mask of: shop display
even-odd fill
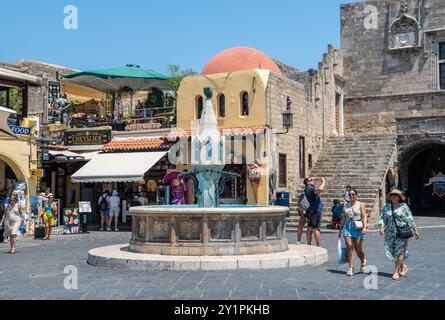
[[[79,208],[72,208],[70,209],[64,209],[64,224],[63,233],[66,234],[78,234],[80,230],[79,212]]]
[[[56,116],[57,105],[57,101],[60,97],[61,89],[61,83],[57,81],[48,81],[48,115],[54,117]]]

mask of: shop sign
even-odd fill
[[[11,130],[14,134],[21,135],[31,135],[32,131],[32,128],[30,127],[11,126],[10,126]]]
[[[44,176],[44,173],[43,169],[30,169],[30,173],[31,177],[35,177],[40,178]]]
[[[49,153],[48,149],[42,149],[42,160],[45,161],[49,161]]]
[[[430,180],[428,184],[425,184],[425,186],[430,186],[432,183],[433,187],[433,194],[434,194],[441,198],[444,197],[445,197],[445,175],[441,172],[439,172],[439,173],[430,178]]]
[[[84,213],[91,213],[92,211],[91,206],[91,202],[89,201],[79,201],[79,212]]]
[[[71,131],[67,131],[64,133],[65,137],[65,145],[69,145],[73,146],[78,145],[100,145],[105,144],[111,141],[111,128],[106,130],[93,130]]]

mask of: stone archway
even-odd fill
[[[22,167],[15,161],[10,157],[4,153],[0,152],[0,160],[4,161],[12,170],[16,176],[19,182],[20,181],[28,181],[26,173]]]
[[[426,186],[431,177],[441,172],[445,174],[445,141],[440,140],[431,140],[421,141],[413,144],[402,153],[401,159],[401,174],[403,182],[403,186],[407,191],[410,206],[415,214],[430,215],[445,215],[445,197],[440,197],[434,194],[432,185]]]

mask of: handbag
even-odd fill
[[[401,227],[398,226],[396,221],[395,216],[393,205],[391,205],[392,211],[392,215],[397,231],[397,237],[404,240],[408,239],[413,237],[414,235],[410,226],[408,225]]]
[[[363,229],[364,225],[362,220],[354,220],[354,218],[352,217],[353,222],[354,224],[354,228],[359,230],[362,229]],[[353,214],[353,208],[351,205],[351,211],[353,216]]]

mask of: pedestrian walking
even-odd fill
[[[380,233],[384,238],[384,243],[385,253],[388,258],[395,263],[395,270],[393,276],[393,280],[399,280],[400,277],[405,277],[409,270],[405,262],[409,258],[408,245],[409,239],[415,236],[416,240],[419,240],[420,234],[417,228],[410,209],[406,203],[403,203],[406,199],[402,192],[397,189],[393,189],[389,194],[390,202],[383,208],[379,219],[379,223],[381,226]]]
[[[54,200],[54,195],[50,192],[47,199],[43,200],[42,205],[42,209],[41,216],[43,220],[45,227],[45,236],[42,240],[50,240],[52,229],[55,224],[55,218],[57,211],[57,204]]]
[[[2,218],[0,222],[0,226],[4,226],[3,243],[7,243],[9,241],[9,237],[6,235],[6,231],[9,227],[8,222],[9,224],[9,220],[7,218],[6,212],[9,205],[9,200],[11,197],[13,193],[13,191],[11,188],[7,194],[7,195],[2,204],[3,206],[3,213]]]
[[[118,217],[119,219],[121,200],[119,196],[118,197],[118,193],[115,189],[109,199],[110,211],[110,213],[108,222],[108,226],[107,230],[111,230],[111,226],[113,218],[114,216],[115,227],[114,231],[119,231],[118,226],[117,228],[118,222]]]
[[[20,233],[20,228],[22,220],[22,208],[20,207],[17,195],[14,192],[9,198],[9,202],[5,212],[6,218],[5,225],[5,229],[4,236],[9,237],[10,241],[10,248],[9,254],[16,254],[16,247],[17,237]]]
[[[338,235],[339,237],[343,236],[345,240],[349,265],[350,269],[346,272],[348,276],[354,276],[354,248],[361,262],[360,272],[365,273],[366,271],[366,263],[364,245],[367,232],[367,216],[365,204],[357,200],[358,198],[358,191],[352,188],[349,193],[350,202],[346,203],[343,210],[340,229]]]
[[[312,235],[314,234],[316,244],[319,248],[321,246],[320,241],[320,230],[321,220],[323,209],[323,205],[321,200],[320,195],[325,189],[325,180],[326,179],[322,178],[322,184],[316,188],[313,179],[309,177],[304,179],[305,188],[304,193],[306,197],[310,204],[309,208],[306,212],[308,221],[307,236],[307,244],[310,245],[312,244]]]
[[[101,226],[100,231],[104,231],[106,226],[108,225],[109,215],[109,191],[105,190],[101,196],[99,197],[98,202],[100,212],[101,220]],[[108,228],[107,231],[109,231]]]

